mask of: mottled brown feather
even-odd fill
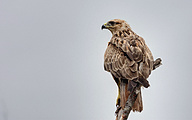
[[[114,22],[120,23],[116,25],[112,28],[108,28],[112,33],[112,37],[109,43],[105,52],[104,59],[104,66],[105,70],[109,72],[113,75],[116,80],[118,79],[121,84],[120,85],[120,105],[123,109],[130,92],[130,90],[133,86],[133,83],[127,81],[132,81],[139,82],[142,86],[147,87],[149,86],[147,79],[153,69],[153,57],[151,52],[145,43],[144,39],[133,32],[128,24],[123,20],[115,19]],[[141,93],[139,93],[138,97],[133,107],[133,111],[137,111],[141,112],[143,108],[142,102]]]

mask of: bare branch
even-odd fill
[[[162,65],[161,60],[162,62],[161,58],[157,58],[153,63],[153,70],[154,70],[161,65]]]
[[[133,89],[130,95],[129,96],[124,108],[125,109],[120,109],[118,113],[117,112],[116,120],[127,120],[128,117],[131,110],[132,110],[132,106],[133,106],[138,94],[137,92],[136,94],[136,89],[138,88],[139,84],[138,82],[137,84]]]

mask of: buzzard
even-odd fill
[[[132,105],[132,110],[135,111],[141,112],[143,109],[142,99],[141,92],[141,88],[142,86],[146,88],[150,86],[148,81],[147,80],[147,79],[151,73],[151,71],[156,68],[154,68],[154,61],[153,56],[150,50],[146,44],[143,38],[138,35],[134,32],[126,21],[118,19],[114,19],[109,21],[103,25],[102,25],[101,29],[107,29],[112,33],[112,37],[108,45],[104,55],[104,69],[109,72],[110,72],[118,86],[118,95],[116,103],[117,108],[124,108],[129,95],[130,95],[131,91],[135,86],[139,84],[137,91],[138,95],[136,100],[133,106]]]

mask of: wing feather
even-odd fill
[[[128,37],[117,37],[118,35],[113,36],[106,50],[104,58],[104,62],[105,70],[110,72],[117,78],[132,80],[139,79],[139,78],[146,79],[147,79],[151,71],[151,68],[150,68],[153,58],[149,56],[152,55],[150,52],[143,39],[137,35],[133,34],[134,33],[129,32],[130,35],[129,36],[127,32],[123,35]]]

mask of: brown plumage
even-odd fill
[[[106,23],[102,26],[102,29],[107,29],[111,31],[112,35],[112,37],[108,45],[104,55],[104,69],[112,74],[112,75],[118,86],[119,90],[119,94],[117,100],[117,106],[124,108],[125,104],[132,89],[136,84],[134,83],[140,83],[138,96],[132,108],[133,111],[137,111],[141,112],[143,109],[142,99],[141,95],[141,91],[140,87],[143,86],[146,88],[150,86],[147,80],[150,74],[153,69],[153,57],[151,52],[145,43],[144,39],[136,34],[136,33],[132,31],[131,27],[123,20],[118,19],[114,19]]]

